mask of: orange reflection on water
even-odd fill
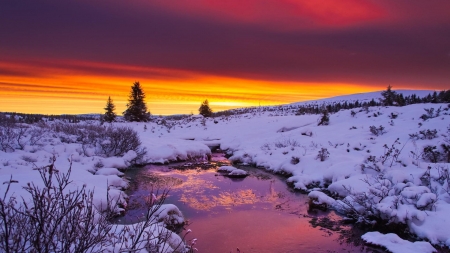
[[[209,211],[214,208],[224,208],[229,210],[240,205],[251,205],[259,203],[269,203],[280,208],[287,208],[289,205],[289,199],[284,199],[284,194],[275,190],[273,186],[273,180],[267,181],[267,189],[262,193],[260,192],[256,193],[251,188],[237,189],[226,183],[233,181],[220,175],[213,176],[218,182],[222,182],[222,187],[219,187],[216,182],[207,179],[203,179],[200,175],[210,174],[208,175],[216,174],[215,170],[203,171],[205,170],[177,170],[173,172],[159,172],[154,174],[158,181],[170,183],[171,194],[178,195],[181,202],[193,209],[200,211]],[[182,183],[179,178],[173,178],[177,175],[183,175]],[[173,184],[172,182],[180,182],[180,183]]]
[[[227,213],[221,213],[220,218],[215,216],[206,216],[203,218],[198,218],[189,226],[196,238],[208,238],[208,240],[198,241],[197,247],[200,252],[236,252],[236,248],[246,253],[256,252],[261,253],[286,252],[324,252],[336,250],[337,243],[332,239],[337,239],[337,235],[330,235],[321,230],[312,228],[307,219],[281,212],[273,211],[270,215],[266,209],[265,210],[235,211]],[[324,236],[332,237],[324,241]],[[294,251],[291,249],[298,249]]]

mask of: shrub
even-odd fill
[[[135,151],[139,151],[141,143],[138,135],[136,131],[129,127],[109,127],[102,132],[98,138],[98,141],[100,149],[100,154],[108,157],[113,156],[122,156],[126,153],[131,150]]]
[[[436,113],[434,108],[424,108],[424,109],[426,112],[426,114],[421,115],[421,117],[420,118],[425,121],[429,119],[439,117],[441,112],[441,107],[439,107],[436,111]]]
[[[0,150],[7,152],[12,152],[17,149],[23,150],[26,145],[35,146],[33,145],[38,145],[39,141],[44,137],[45,132],[43,128],[47,126],[44,123],[39,126],[34,126],[23,123],[15,123],[8,121],[4,122],[0,122]]]
[[[441,143],[441,146],[443,150],[443,158],[445,162],[450,163],[450,145],[448,144],[443,143],[442,145]]]
[[[318,159],[323,162],[324,161],[328,158],[330,154],[326,148],[321,148],[321,150],[319,150],[318,155],[317,154],[316,159]]]
[[[54,156],[51,164],[37,169],[43,184],[43,188],[33,183],[28,183],[24,188],[31,198],[31,202],[27,202],[24,197],[21,202],[13,195],[9,194],[11,184],[18,182],[12,179],[6,182],[7,187],[5,193],[0,199],[0,251],[5,252],[103,252],[107,249],[115,248],[122,252],[134,252],[139,249],[153,247],[165,252],[169,249],[168,241],[173,234],[168,230],[162,227],[158,216],[161,212],[161,207],[167,195],[165,190],[159,199],[150,198],[146,205],[146,211],[142,222],[127,226],[110,224],[109,220],[117,213],[116,204],[109,196],[106,206],[96,207],[93,202],[94,192],[86,189],[85,185],[74,190],[70,189],[71,166],[66,174],[59,172],[54,166],[55,160]],[[178,244],[170,248],[186,253],[189,249],[185,247],[181,239]]]
[[[280,140],[274,143],[274,145],[276,148],[293,147],[299,147],[300,145],[301,144],[297,141],[293,139],[286,139],[284,140]]]
[[[391,114],[389,116],[390,119],[396,119],[398,117],[398,113],[394,112],[391,112]]]
[[[406,224],[409,220],[414,219],[422,220],[426,214],[422,211],[431,211],[435,210],[435,205],[437,200],[437,196],[424,186],[417,186],[411,183],[394,183],[390,180],[386,178],[374,178],[362,180],[370,186],[368,192],[353,192],[348,186],[343,188],[347,190],[348,196],[337,202],[338,208],[346,214],[346,216],[354,220],[358,223],[374,226],[379,225],[383,226],[397,224]],[[419,190],[418,193],[413,195],[410,194],[403,194],[403,192],[408,193],[412,190]]]
[[[440,161],[441,160],[441,156],[442,154],[438,151],[436,146],[426,145],[423,150],[422,157],[425,161],[430,161],[428,162],[436,163]]]
[[[129,162],[133,164],[140,163],[144,163],[144,157],[146,153],[145,149],[141,147],[141,142],[138,133],[130,127],[117,127],[112,125],[107,127],[94,124],[80,124],[58,123],[52,126],[55,132],[57,132],[62,142],[75,143],[81,143],[84,156],[89,156],[94,154],[105,157],[118,156],[122,156],[131,150],[135,152],[137,156]]]
[[[369,131],[370,129],[370,132],[376,136],[382,135],[387,132],[385,130],[385,129],[381,124],[378,128],[374,126],[370,126]]]
[[[409,134],[410,138],[416,140],[420,139],[423,140],[427,139],[430,140],[438,137],[437,135],[437,131],[436,129],[432,130],[428,129],[427,130],[423,130],[418,133]]]
[[[298,164],[300,162],[300,158],[295,156],[292,156],[290,163],[294,165]]]

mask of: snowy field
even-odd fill
[[[329,207],[343,213],[356,222],[375,225],[403,223],[419,242],[412,244],[393,234],[384,235],[374,231],[363,236],[364,241],[383,246],[393,252],[434,252],[432,244],[450,248],[450,184],[449,160],[450,156],[450,110],[448,104],[415,104],[402,107],[373,107],[344,110],[331,114],[329,125],[318,125],[319,115],[296,115],[291,111],[279,113],[255,110],[246,114],[206,118],[196,115],[174,120],[157,117],[149,123],[132,123],[122,122],[112,123],[117,127],[130,127],[137,131],[146,153],[142,160],[153,163],[163,163],[180,160],[205,160],[211,153],[209,146],[218,146],[229,154],[232,162],[255,165],[275,173],[288,174],[287,183],[308,194],[315,204]],[[39,174],[34,168],[46,166],[55,157],[55,168],[64,173],[72,166],[73,190],[84,185],[89,189],[95,189],[94,201],[98,207],[105,203],[108,187],[109,194],[120,201],[126,198],[122,191],[128,184],[118,169],[125,169],[136,160],[137,153],[131,150],[116,156],[99,155],[98,147],[85,145],[75,138],[39,124],[27,126],[40,134],[36,137],[27,134],[19,145],[0,151],[0,176],[3,182],[9,181],[11,177],[19,183],[12,184],[10,191],[16,196],[26,196],[23,186],[32,181],[40,185]],[[381,98],[379,93],[368,93],[307,103],[331,102],[365,98],[369,100]],[[0,186],[1,195],[6,189],[6,183]],[[429,93],[421,90],[417,95],[421,96]],[[58,122],[46,122],[49,126]]]

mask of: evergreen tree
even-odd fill
[[[209,117],[212,116],[212,112],[213,112],[211,108],[210,109],[208,100],[204,100],[206,101],[203,101],[199,109],[199,114],[200,114],[205,117]]]
[[[329,117],[329,111],[327,109],[323,109],[322,111],[322,115],[319,120],[318,125],[318,126],[323,125],[329,125],[330,118]]]
[[[116,115],[115,110],[115,106],[113,102],[113,101],[109,95],[107,102],[105,109],[104,107],[105,112],[103,116],[103,120],[110,123],[114,121],[115,121]]]
[[[406,101],[403,95],[404,94],[397,94],[395,101],[398,106],[404,106],[406,105]]]
[[[126,111],[123,112],[123,113],[125,120],[133,122],[143,122],[141,121],[147,122],[150,118],[150,114],[151,113],[147,112],[147,108],[146,104],[144,100],[145,98],[145,94],[139,82],[135,82],[131,87],[131,91],[129,97]]]
[[[397,96],[397,93],[394,91],[392,91],[392,87],[393,86],[389,85],[386,91],[381,92],[381,96],[384,98],[380,101],[386,106],[393,106]]]

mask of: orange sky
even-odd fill
[[[375,0],[246,0],[217,1],[213,0],[132,0],[83,0],[71,1],[49,0],[22,0],[18,1],[0,1],[0,74],[0,111],[53,114],[102,113],[109,95],[114,100],[119,114],[124,111],[131,85],[136,81],[140,82],[146,92],[149,111],[156,115],[196,113],[202,101],[207,98],[214,111],[246,106],[275,105],[347,94],[382,90],[390,84],[396,89],[415,89],[442,90],[450,88],[450,14],[450,1],[446,0]]]
[[[266,81],[216,76],[186,71],[165,69],[148,69],[140,67],[84,62],[75,63],[90,68],[99,67],[118,72],[114,75],[104,75],[54,67],[40,67],[46,64],[0,63],[0,67],[13,73],[19,69],[24,75],[6,74],[0,74],[0,110],[28,113],[59,114],[102,113],[108,96],[112,97],[116,106],[118,115],[125,110],[130,88],[134,81],[139,81],[143,87],[147,97],[146,101],[150,112],[157,115],[198,113],[198,109],[203,99],[208,99],[213,110],[218,111],[233,108],[263,105],[274,105],[321,98],[339,95],[377,90],[378,87],[337,83],[311,83]],[[134,75],[119,75],[126,71],[140,72],[140,79],[134,79]],[[171,76],[171,78],[154,78],[152,73]]]

